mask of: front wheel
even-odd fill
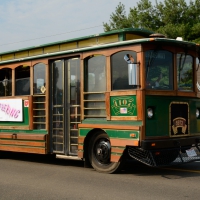
[[[123,162],[124,164],[124,160],[122,157],[119,162],[110,162],[111,152],[111,146],[109,138],[107,134],[103,132],[97,132],[92,138],[90,142],[89,149],[89,157],[91,164],[96,171],[106,173],[113,173],[118,171],[121,169]]]

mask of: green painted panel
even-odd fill
[[[136,100],[136,96],[134,95],[132,96],[114,96],[110,97],[111,112],[111,116],[137,116],[137,111]]]
[[[81,128],[80,130],[79,128],[79,135],[82,136],[87,136],[87,135],[92,129]]]
[[[95,118],[97,119],[93,118],[95,119],[85,119],[81,122],[84,124],[99,124],[103,125],[101,124],[112,125],[129,125],[138,126],[142,126],[143,124],[143,122],[141,121],[133,121],[127,120],[129,121],[125,120],[118,120],[110,121],[109,119],[109,121],[105,119]]]
[[[137,139],[138,141],[139,137],[139,131],[129,130],[117,130],[107,129],[103,129],[108,135],[111,138],[117,138],[132,139],[136,140]],[[87,134],[93,129],[85,128],[81,128],[79,134],[80,132],[80,136],[87,136]],[[131,136],[130,138],[130,134],[134,134],[137,136],[133,138]]]
[[[200,108],[200,100],[196,98],[186,97],[176,97],[156,96],[146,96],[146,104],[145,108],[152,107],[154,111],[154,115],[152,119],[149,119],[146,113],[146,136],[169,136],[170,134],[170,129],[171,129],[169,120],[170,118],[169,107],[171,102],[183,102],[188,103],[189,107],[189,130],[190,134],[200,134],[200,119],[196,119],[196,108]]]
[[[118,130],[104,129],[105,131],[109,136],[109,137],[114,138],[118,138],[133,139],[139,139],[139,131],[129,130]],[[130,134],[134,134],[137,136],[133,138],[131,136],[130,138]]]

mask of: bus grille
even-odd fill
[[[190,147],[182,147],[181,151],[180,148],[165,149],[159,150],[146,150],[136,147],[128,147],[128,154],[133,158],[147,165],[155,167],[171,165],[175,165],[183,163],[186,163],[194,161],[200,160],[200,144]],[[187,148],[195,150],[196,156],[188,156],[188,154],[186,152]]]

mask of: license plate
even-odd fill
[[[188,156],[188,157],[192,157],[197,156],[197,154],[194,149],[188,149],[190,150],[186,150],[186,152]]]

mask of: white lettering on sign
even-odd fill
[[[4,100],[0,100],[0,121],[12,121],[21,122],[23,119],[23,114],[22,99],[2,99]]]

